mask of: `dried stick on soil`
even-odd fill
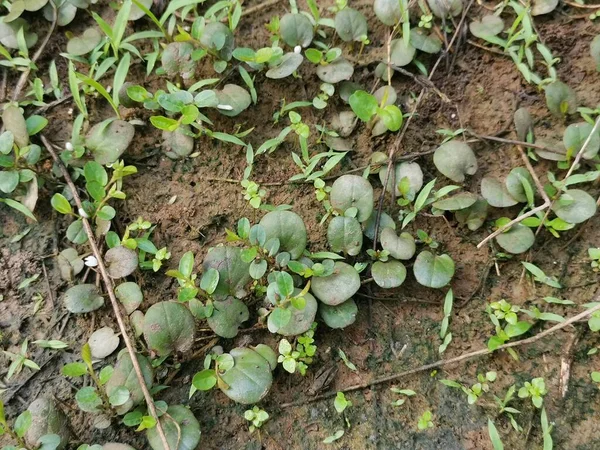
[[[369,388],[376,385],[392,382],[410,375],[469,360],[482,356],[493,354],[486,348],[472,352],[463,354],[453,358],[438,361],[398,373],[379,378],[374,380],[340,389],[338,390],[345,393]],[[599,304],[587,310],[549,328],[529,338],[518,341],[506,343],[498,347],[496,351],[512,348],[534,343],[581,320],[589,317],[594,313],[600,311],[600,302]],[[337,391],[331,391],[312,398],[304,400],[281,404],[280,408],[285,408],[298,406],[337,396]],[[596,302],[600,301],[600,289],[591,301]]]
[[[51,4],[53,17],[51,25],[43,41],[31,59],[31,63],[35,63],[39,59],[50,39],[56,27],[57,22],[58,18],[58,13],[57,8],[53,1],[49,1],[50,6]],[[12,94],[12,101],[17,101],[20,94],[22,90],[27,83],[30,72],[30,69],[29,69],[22,73]]]
[[[390,177],[393,172],[392,168],[394,161],[394,156],[399,147],[414,116],[426,92],[424,87],[420,93],[418,98],[406,122],[397,138],[395,140],[388,154],[388,162],[386,176],[382,184],[383,188],[379,198],[374,230],[374,236],[378,236],[380,222],[386,190],[385,188],[390,181]],[[449,52],[459,35],[465,20],[474,0],[470,0],[468,6],[464,9],[462,17],[451,40],[448,45],[448,50],[438,58],[427,78],[431,81],[440,63]],[[378,240],[374,240],[372,249],[376,250]],[[388,42],[388,49],[391,44],[392,33]],[[392,189],[393,196],[396,189]]]
[[[579,338],[578,334],[574,334],[568,342],[565,348],[561,361],[559,391],[563,399],[566,395],[568,390],[570,377],[571,373],[571,366],[573,358],[573,349]]]
[[[541,211],[546,210],[546,214],[536,232],[536,236],[541,229],[553,206],[556,200],[550,200],[546,194],[529,161],[521,146],[517,146],[525,163],[533,178],[540,193],[545,201],[543,204],[517,217],[488,236],[477,245],[477,248],[481,248],[484,244],[496,236],[504,232],[512,226],[533,215]],[[575,158],[572,165],[563,179],[563,181],[569,178],[579,163],[593,136],[597,131],[600,126],[600,115],[596,120],[596,121],[591,131]]]
[[[559,149],[551,148],[538,144],[525,142],[516,140],[502,138],[494,136],[479,135],[469,131],[469,134],[476,138],[480,140],[488,140],[506,144],[519,145],[523,147],[527,147],[534,148],[550,152],[564,155],[564,152],[561,152]]]
[[[149,412],[156,421],[156,427],[165,450],[170,450],[170,447],[161,424],[158,417],[154,403],[143,377],[139,363],[136,356],[136,352],[131,342],[121,313],[119,308],[119,304],[113,290],[112,281],[108,275],[104,261],[96,242],[94,233],[87,218],[83,217],[81,219],[89,241],[90,246],[95,257],[98,262],[98,268],[102,277],[108,295],[121,333],[132,362],[136,376],[145,398]],[[83,210],[83,206],[76,188],[67,170],[62,161],[57,155],[49,141],[42,134],[41,139],[45,147],[50,154],[61,171],[65,180],[71,191],[76,204],[79,210]]]

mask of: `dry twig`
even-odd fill
[[[98,263],[98,268],[100,273],[110,300],[119,328],[132,362],[134,370],[145,399],[150,414],[156,421],[156,427],[163,445],[166,450],[171,450],[165,435],[157,414],[154,402],[146,384],[137,358],[135,349],[130,340],[117,299],[114,293],[112,281],[108,275],[104,261],[96,242],[94,233],[87,218],[83,217],[81,219],[92,251]],[[65,180],[71,191],[77,207],[80,211],[84,209],[76,187],[62,161],[57,155],[49,141],[42,134],[41,139],[45,147],[52,157],[59,168]]]

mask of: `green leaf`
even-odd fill
[[[81,389],[77,392],[75,397],[78,407],[83,411],[93,413],[97,413],[100,411],[98,407],[102,405],[102,401],[95,388],[91,386],[89,386]]]
[[[112,406],[121,406],[125,404],[130,398],[130,393],[127,388],[123,386],[119,386],[111,392],[109,397],[109,401]]]
[[[327,437],[322,441],[325,444],[330,444],[340,439],[344,434],[344,430],[342,429],[338,430],[334,433],[334,434]]]
[[[349,99],[349,103],[354,113],[364,122],[370,121],[372,117],[376,114],[379,106],[376,98],[372,95],[362,90],[358,90],[351,95]]]
[[[219,336],[227,338],[232,338],[237,335],[239,326],[249,318],[249,314],[248,307],[240,300],[234,297],[229,297],[222,301],[217,301],[213,302],[213,312],[207,320],[209,327]]]
[[[32,424],[32,416],[30,411],[26,410],[18,416],[14,423],[13,428],[14,431],[18,437],[23,438],[31,426]]]
[[[203,391],[207,391],[211,389],[215,386],[217,382],[217,378],[214,370],[210,369],[205,369],[195,374],[192,381],[192,385],[198,390]]]
[[[453,277],[455,268],[454,262],[450,256],[446,254],[435,256],[430,251],[422,251],[417,257],[414,264],[413,269],[415,277],[419,283],[425,286],[433,288],[440,288],[447,285]]]
[[[0,198],[0,203],[4,203],[10,207],[20,212],[26,216],[27,217],[36,222],[37,222],[37,220],[30,210],[24,205],[21,203],[9,198],[4,199]]]
[[[271,312],[270,317],[270,322],[275,328],[277,330],[284,327],[289,323],[292,316],[292,311],[289,309],[278,307]]]
[[[87,365],[84,363],[75,362],[64,365],[62,369],[62,374],[69,377],[79,377],[84,375],[88,373]]]
[[[26,120],[26,124],[27,132],[30,136],[34,135],[38,133],[45,128],[48,123],[48,121],[45,117],[37,115],[30,115]]]
[[[162,116],[151,116],[150,121],[156,128],[167,131],[175,131],[179,126],[179,122],[174,119]]]
[[[0,171],[0,191],[5,192],[3,193],[10,194],[15,190],[19,183],[19,172],[15,171]]]
[[[495,425],[491,419],[488,419],[488,431],[492,445],[494,450],[504,450],[504,446],[502,442],[499,434],[497,429]]]
[[[88,85],[92,87],[106,99],[114,110],[117,117],[120,118],[120,113],[117,104],[116,104],[103,86],[95,80],[90,77],[80,73],[77,73],[76,76],[83,82]],[[131,4],[130,0],[128,3]]]

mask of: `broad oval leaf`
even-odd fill
[[[466,143],[457,140],[453,140],[441,145],[434,153],[434,163],[437,169],[445,176],[453,181],[461,183],[465,180],[465,175],[471,175],[475,174],[478,168],[477,160],[474,153]]]
[[[280,60],[267,71],[265,75],[267,78],[274,79],[280,79],[285,78],[293,74],[298,68],[302,63],[304,59],[302,55],[294,52],[290,52],[283,55]]]
[[[266,233],[266,241],[275,238],[279,239],[280,245],[280,251],[289,252],[292,259],[296,259],[300,257],[306,248],[307,242],[307,235],[306,228],[302,219],[299,215],[291,211],[271,211],[261,219],[260,224],[264,229]]]
[[[525,188],[523,183],[527,183],[533,190],[535,185],[532,176],[526,168],[522,167],[517,167],[512,169],[505,181],[506,188],[511,197],[518,201],[523,203],[528,201]]]
[[[433,207],[445,211],[456,211],[464,209],[469,207],[473,205],[477,200],[477,196],[469,192],[462,192],[452,196],[439,200],[433,203]]]
[[[405,177],[408,181],[408,191],[405,193],[407,198],[412,201],[423,186],[423,173],[419,163],[404,162],[396,165],[395,166],[393,185],[395,186],[395,194],[397,197],[401,195],[400,187],[399,185]],[[379,177],[382,183],[384,183],[387,175],[387,167],[383,167],[379,172]],[[390,175],[386,189],[388,192],[392,192],[392,178]]]
[[[463,7],[462,0],[426,0],[433,14],[437,17],[443,19],[449,16],[455,17],[459,15],[462,11]]]
[[[106,165],[114,162],[121,157],[124,152],[129,146],[134,136],[135,132],[133,125],[122,120],[108,119],[93,126],[88,133],[86,137],[85,147],[91,151],[94,158],[99,164]]]
[[[363,234],[371,240],[374,240],[375,226],[377,211],[374,211],[371,215],[367,221],[363,222]],[[396,229],[396,225],[394,220],[386,212],[382,212],[380,217],[378,233],[380,240],[383,229],[387,228]]]
[[[557,80],[547,85],[545,89],[545,95],[548,108],[552,114],[558,117],[562,117],[568,114],[574,114],[578,105],[576,93],[573,89],[564,83]]]
[[[400,21],[402,17],[402,13],[399,1],[395,0],[375,0],[373,6],[375,14],[380,21],[386,25],[391,26],[395,25]]]
[[[243,404],[253,404],[258,402],[266,396],[272,384],[272,374],[270,362],[256,351],[248,348],[234,348],[230,353],[234,360],[234,366],[221,375],[221,379],[226,384],[219,383],[219,387],[228,397],[237,402]]]
[[[93,359],[103,359],[110,355],[118,348],[120,341],[119,336],[115,334],[113,329],[109,327],[103,327],[93,332],[88,341]]]
[[[331,275],[324,277],[313,277],[311,281],[311,289],[314,295],[323,303],[333,306],[341,304],[350,298],[357,292],[360,287],[360,276],[354,267],[338,260],[334,265],[334,269]]]
[[[19,148],[25,148],[29,143],[29,134],[27,131],[27,124],[22,112],[19,108],[13,105],[9,105],[4,110],[2,116],[3,123],[6,129],[12,133],[14,142]]]
[[[422,51],[426,53],[434,54],[439,53],[442,47],[442,41],[433,33],[429,33],[426,29],[420,28],[411,28],[410,33],[410,43],[418,50]]]
[[[455,268],[454,262],[450,256],[446,254],[438,255],[434,255],[428,251],[422,251],[417,257],[414,264],[413,269],[415,277],[420,284],[427,287],[436,288],[440,288],[446,286],[451,280],[454,274]]]
[[[39,443],[40,438],[46,435],[56,435],[59,437],[56,449],[61,450],[65,449],[71,436],[68,419],[59,407],[58,408],[53,399],[46,397],[40,397],[32,402],[27,409],[31,415],[31,424],[24,437],[25,441],[31,448],[35,448]]]
[[[135,3],[133,3],[130,11],[128,20],[133,21],[138,20],[142,18],[147,14],[143,10],[138,7]],[[146,9],[150,10],[153,4],[153,0],[138,0],[140,4],[147,8]]]
[[[104,305],[104,299],[100,294],[97,287],[93,284],[81,284],[70,288],[64,295],[65,306],[69,312],[76,314],[87,313],[98,309]]]
[[[112,278],[123,278],[132,274],[137,269],[138,263],[138,257],[135,251],[123,246],[117,246],[112,248],[111,248],[105,253],[104,258],[108,275]]]
[[[508,191],[505,185],[495,178],[491,177],[484,177],[481,182],[481,195],[485,198],[489,205],[500,208],[503,207],[508,207],[516,205],[519,202],[513,198]]]
[[[84,31],[82,35],[77,37],[73,37],[67,44],[67,53],[76,56],[81,56],[86,54],[90,52],[101,42],[102,38],[102,34],[95,28],[89,28]]]
[[[231,59],[233,50],[235,46],[234,40],[234,36],[229,27],[219,21],[207,23],[200,39],[201,45],[208,50],[216,54],[222,61],[228,61]]]
[[[287,13],[280,19],[280,32],[282,40],[289,46],[293,48],[299,45],[305,48],[309,46],[313,39],[314,35],[313,27],[309,19],[305,15],[298,13]]]
[[[411,43],[407,44],[403,38],[401,39],[395,39],[391,41],[390,54],[390,62],[394,65],[400,67],[406,66],[413,60],[416,50]]]
[[[495,36],[502,32],[504,28],[504,22],[500,17],[496,15],[491,14],[485,16],[479,21],[474,21],[470,23],[469,28],[471,33],[475,36],[480,38],[484,38],[490,36]]]
[[[249,310],[245,303],[238,299],[233,297],[229,297],[222,301],[217,301],[213,302],[213,312],[211,316],[207,318],[207,322],[210,328],[219,336],[226,338],[232,338],[237,335],[239,326],[249,318]]]
[[[216,91],[217,96],[219,101],[219,105],[225,105],[233,108],[230,110],[219,108],[218,111],[225,116],[232,117],[239,115],[242,111],[246,110],[252,101],[250,94],[243,88],[234,84],[226,84],[221,91]]]
[[[138,284],[134,282],[125,282],[120,284],[116,287],[114,292],[116,296],[123,306],[128,315],[137,309],[141,304],[143,300],[143,294]]]
[[[516,224],[507,231],[495,237],[499,246],[509,253],[516,254],[524,253],[526,251],[534,244],[535,240],[534,232],[527,226],[520,224]]]
[[[565,149],[573,155],[577,155],[583,146],[593,129],[593,125],[583,121],[582,123],[572,124],[567,127],[563,136],[563,142]],[[586,159],[592,159],[597,155],[600,148],[600,134],[596,131],[590,138],[589,142],[584,151],[582,156]]]
[[[30,26],[28,21],[22,18],[18,18],[8,23],[6,23],[0,19],[0,44],[10,49],[18,50],[19,48],[17,37],[19,29],[23,28],[27,48],[31,48],[37,43],[38,37],[36,33],[29,31]]]
[[[309,330],[313,323],[317,312],[318,304],[315,298],[309,293],[304,294],[305,305],[303,309],[297,309],[291,304],[286,308],[291,311],[291,318],[285,326],[281,327],[275,327],[271,320],[271,315],[269,315],[267,324],[270,332],[279,334],[285,336],[297,336]],[[296,288],[294,291],[294,295],[300,294],[301,290]]]
[[[356,41],[360,41],[367,35],[368,29],[366,18],[361,12],[349,7],[345,7],[336,14],[334,21],[336,31],[342,40],[346,42]]]
[[[487,217],[487,207],[488,205],[486,200],[479,198],[475,203],[468,208],[456,211],[455,213],[455,217],[459,223],[466,224],[469,230],[473,231],[478,229],[484,224]]]
[[[555,10],[558,4],[558,0],[532,0],[531,16],[536,16],[550,13]]]
[[[374,262],[371,268],[371,274],[376,284],[383,288],[394,288],[402,285],[406,277],[406,268],[400,261],[389,260],[391,261],[384,262],[378,261]]]
[[[214,292],[215,298],[219,299],[223,299],[228,296],[232,295],[239,298],[243,298],[247,295],[246,286],[250,280],[249,269],[250,263],[244,262],[241,257],[241,248],[226,246],[221,246],[209,250],[203,262],[203,269],[206,271],[211,268],[216,269],[219,273],[219,278],[217,286]]]
[[[180,125],[176,130],[172,132],[164,130],[162,134],[163,142],[163,148],[167,156],[172,159],[183,159],[189,156],[193,152],[194,146],[194,138],[190,135],[192,132],[189,125]]]
[[[194,318],[187,307],[180,303],[168,301],[163,301],[152,305],[147,311],[144,319],[143,334],[149,348],[160,356],[166,356],[173,352],[185,352],[191,348],[194,340],[195,328]]]
[[[354,72],[354,66],[344,58],[341,57],[328,64],[318,66],[316,70],[317,77],[327,83],[334,84],[351,78]]]
[[[328,327],[335,329],[342,329],[354,323],[358,312],[357,306],[354,300],[351,298],[340,304],[335,306],[323,304],[319,305],[319,316]]]
[[[331,206],[335,209],[343,213],[349,208],[354,207],[358,209],[357,219],[360,223],[368,220],[373,210],[373,189],[368,180],[356,175],[344,175],[336,179],[331,188],[330,197]]]
[[[557,216],[566,222],[573,224],[582,223],[595,215],[597,207],[596,202],[593,197],[583,190],[575,189],[570,189],[563,193],[559,199],[555,203],[552,209]]]
[[[330,221],[327,232],[327,239],[332,251],[335,252],[343,252],[351,256],[354,256],[359,254],[361,250],[363,241],[363,235],[360,223],[354,218],[354,217],[336,216]]]
[[[200,442],[201,432],[199,422],[189,408],[182,405],[173,405],[168,407],[166,414],[162,415],[159,419],[167,440],[170,450],[195,450]],[[147,428],[146,434],[150,447],[154,450],[165,450],[163,444],[156,427]]]
[[[144,400],[144,396],[134,369],[130,354],[124,351],[120,354],[116,363],[112,374],[105,386],[106,393],[109,397],[118,389],[124,387],[129,391],[130,396],[128,401],[116,409],[119,414],[124,414],[133,407],[138,405]],[[153,375],[152,366],[146,357],[140,354],[135,354],[140,367],[143,378],[148,389],[151,389],[153,384]]]
[[[162,66],[168,76],[180,76],[184,79],[188,79],[193,77],[195,73],[197,63],[191,58],[194,51],[194,46],[188,42],[172,42],[167,45],[162,54],[161,59]]]
[[[399,237],[396,233],[394,228],[384,227],[381,232],[380,238],[383,249],[388,251],[393,258],[404,260],[408,260],[412,258],[416,251],[416,245],[413,236],[406,232],[402,232]]]

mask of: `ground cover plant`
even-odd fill
[[[254,448],[545,448],[598,448],[600,293],[597,289],[600,239],[597,210],[600,203],[600,123],[598,6],[581,1],[475,2],[432,0],[308,0],[304,1],[180,0],[7,0],[0,2],[0,339],[0,444],[4,450],[86,450]]]

